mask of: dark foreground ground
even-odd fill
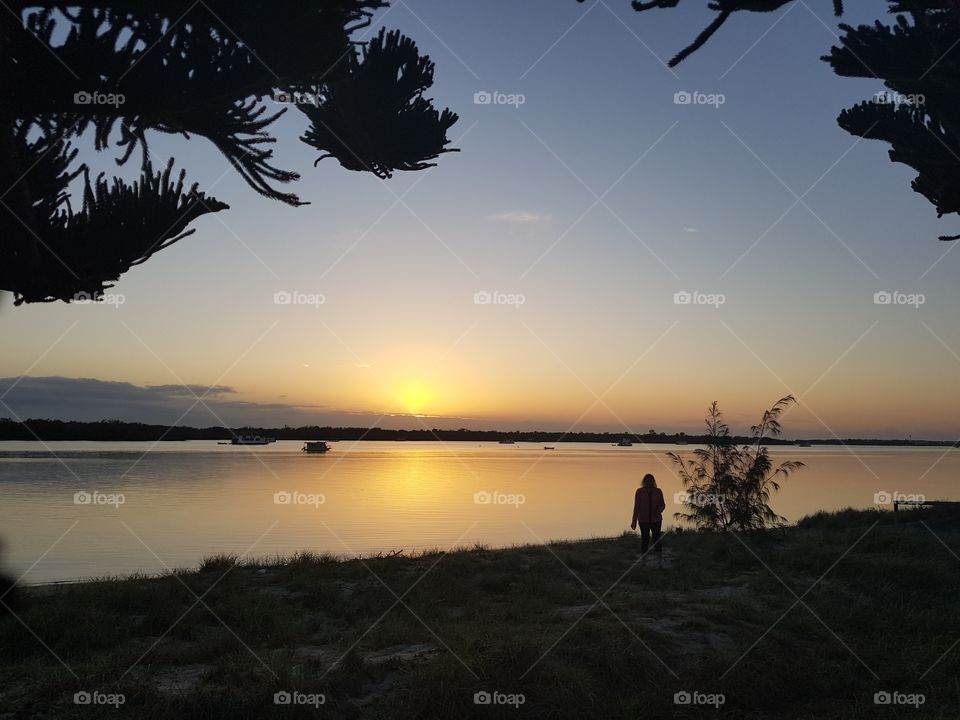
[[[344,561],[306,554],[265,564],[238,563],[234,558],[211,558],[200,568],[157,578],[134,578],[28,590],[16,617],[0,618],[0,719],[13,718],[618,718],[957,718],[960,714],[960,521],[928,510],[903,513],[896,525],[890,513],[850,511],[806,519],[799,526],[761,535],[670,534],[661,567],[652,555],[640,564],[638,540],[632,536],[499,550],[476,548],[456,552]]]

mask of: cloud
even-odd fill
[[[205,397],[203,398],[219,397],[228,394],[235,394],[236,390],[233,387],[220,385],[207,386],[201,385],[172,385],[167,385],[145,386],[148,391],[171,397]]]
[[[398,428],[422,428],[415,416],[400,414],[384,417],[378,412],[342,410],[321,405],[284,402],[265,403],[232,399],[238,392],[234,387],[219,385],[167,385],[141,386],[130,383],[83,378],[21,376],[0,378],[0,416],[15,420],[38,419],[54,419],[84,421],[114,420],[155,424],[203,427],[228,425],[233,427],[252,426],[268,427],[316,425]],[[461,427],[464,418],[431,418],[431,427]],[[204,400],[199,402],[189,389]]]
[[[548,216],[538,213],[530,211],[511,211],[488,216],[487,219],[492,221],[519,224],[534,224],[549,220]]]

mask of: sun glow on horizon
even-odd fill
[[[428,386],[419,381],[410,381],[402,386],[397,397],[397,404],[406,412],[412,414],[421,414],[425,412],[428,406],[434,398],[434,394]]]

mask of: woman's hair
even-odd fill
[[[657,486],[655,478],[653,475],[648,473],[642,478],[641,486],[645,488],[656,488]]]

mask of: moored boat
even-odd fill
[[[330,449],[325,441],[307,441],[302,449],[303,452],[311,454],[327,453]]]

